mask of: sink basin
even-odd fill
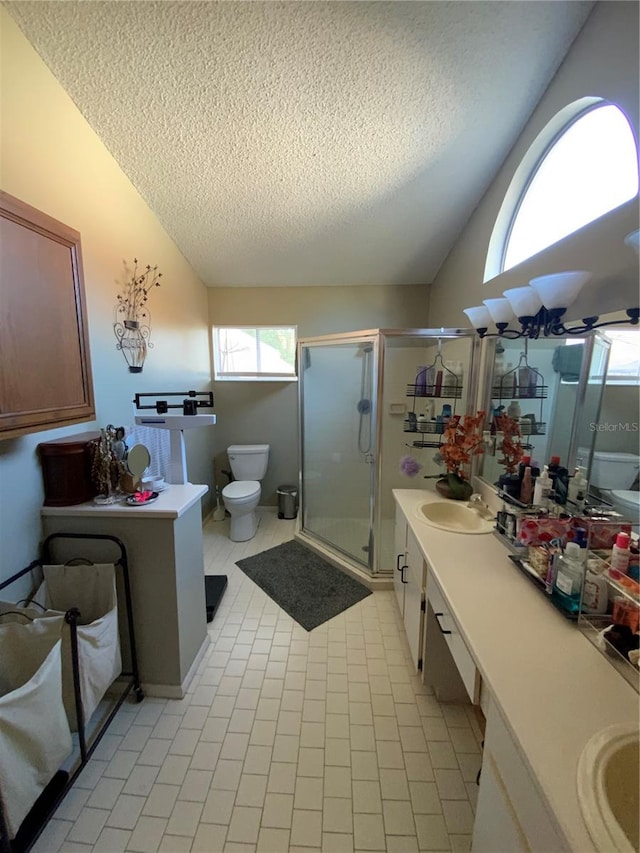
[[[446,500],[446,501],[425,502],[417,507],[417,517],[428,524],[439,529],[451,532],[470,534],[477,534],[490,533],[494,527],[494,522],[483,518],[477,511],[460,502]]]
[[[579,760],[577,779],[578,796],[585,823],[598,851],[605,852],[632,853],[640,848],[639,764],[640,758],[639,747],[640,735],[638,726],[620,724],[609,727],[598,733],[588,742]]]

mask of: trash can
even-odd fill
[[[297,503],[298,490],[297,486],[289,485],[282,485],[277,488],[278,504],[278,519],[296,519],[298,502]]]

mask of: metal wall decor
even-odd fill
[[[114,333],[118,342],[116,348],[122,352],[131,373],[142,372],[148,349],[152,348],[154,344],[150,341],[151,331],[150,313],[147,304],[151,289],[159,286],[162,275],[155,266],[146,265],[143,271],[139,271],[138,260],[134,258],[134,265],[132,270],[125,262],[124,279],[117,297],[117,305],[115,309]]]

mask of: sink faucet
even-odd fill
[[[488,520],[494,518],[494,514],[489,507],[484,501],[481,494],[475,493],[470,496],[467,506],[472,509],[478,512],[481,517]]]

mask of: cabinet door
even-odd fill
[[[422,653],[424,629],[424,603],[425,599],[424,586],[424,559],[412,531],[408,529],[407,536],[407,568],[404,573],[405,578],[404,619],[405,629],[414,665],[417,671],[422,668]]]
[[[0,438],[12,437],[60,426],[91,420],[95,417],[86,319],[79,233],[4,192],[0,192],[0,302],[2,333],[0,337]]]
[[[404,615],[405,591],[406,569],[402,569],[407,563],[407,551],[406,547],[408,526],[403,514],[400,509],[396,506],[395,535],[395,550],[394,587],[401,615]]]
[[[500,851],[509,851],[509,853],[528,853],[529,848],[512,806],[509,800],[490,752],[485,748],[472,841],[472,853],[496,853]]]

